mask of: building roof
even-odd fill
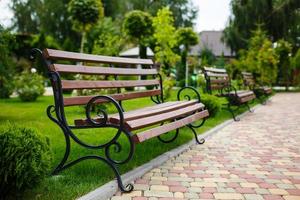
[[[120,56],[123,57],[139,57],[139,47],[135,47],[133,48],[132,48],[120,53]],[[148,47],[147,48],[147,57],[154,57],[154,54],[152,50]]]
[[[230,51],[232,50],[228,47],[226,45],[221,39],[222,37],[223,31],[203,31],[199,33],[200,41],[199,39],[199,44],[191,48],[190,55],[197,56],[199,56],[200,55],[202,50],[205,49],[210,49],[214,55],[218,57],[223,55],[226,57],[232,57],[236,55]]]

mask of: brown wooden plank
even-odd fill
[[[192,113],[201,109],[203,109],[203,104],[199,103],[191,106],[189,106],[183,109],[177,110],[170,112],[157,115],[143,118],[126,122],[125,126],[130,130],[135,130],[149,126],[166,121],[180,117]]]
[[[208,72],[205,74],[209,77],[228,77],[228,74],[226,73],[216,73]]]
[[[204,67],[204,69],[206,72],[221,73],[227,73],[226,70],[227,69],[221,69],[206,67]]]
[[[184,126],[191,123],[209,116],[209,114],[207,110],[205,110],[200,112],[199,112],[192,115],[176,121],[174,122],[169,123],[162,126],[156,127],[145,131],[134,135],[133,138],[134,142],[136,143],[140,143],[149,139],[160,135]]]
[[[115,64],[139,65],[137,64],[145,65],[152,65],[154,64],[152,60],[150,59],[142,59],[128,58],[118,57],[104,56],[88,54],[72,52],[58,50],[50,49],[44,49],[43,54],[45,58],[53,60],[68,60],[82,62],[104,63]]]
[[[251,95],[240,98],[240,102],[243,103],[247,102],[256,98],[254,94],[252,95]]]
[[[214,84],[209,87],[213,90],[221,89],[225,87],[224,86],[227,84]]]
[[[172,111],[180,109],[196,104],[199,101],[195,100],[190,100],[192,101],[182,101],[172,105],[163,107],[164,108],[155,108],[147,110],[140,110],[137,112],[128,113],[124,113],[124,117],[125,121],[131,121],[137,119],[151,116],[169,112]],[[110,117],[114,120],[112,121],[119,120],[119,116],[117,115]],[[202,108],[204,108],[204,106],[202,103]]]
[[[181,101],[170,101],[172,102],[168,102],[154,105],[145,107],[143,108],[138,109],[122,113],[124,114],[124,118],[126,121],[126,116],[129,115],[133,115],[131,114],[143,112],[151,110],[164,109],[166,107],[178,104]],[[75,121],[74,119],[74,124],[78,126],[81,126],[88,125],[88,123],[86,119],[76,119]],[[118,116],[118,114],[113,114],[109,116],[109,118]],[[96,119],[96,121],[100,122],[100,121]]]
[[[212,84],[216,84],[227,83],[230,81],[227,79],[221,78],[223,79],[210,79],[210,83]]]
[[[119,94],[112,94],[108,96],[110,96],[116,100],[118,101],[123,100],[127,100],[131,99],[140,98],[146,97],[159,95],[161,94],[161,90],[157,89],[153,90],[141,91],[135,92],[131,92]],[[64,106],[84,105],[86,105],[94,96],[78,96],[76,97],[68,97],[64,98]],[[95,103],[102,103],[107,102],[106,100],[99,100]],[[98,96],[97,94],[96,96]]]
[[[244,97],[254,95],[253,91],[237,91],[237,96],[241,98]]]
[[[246,72],[242,72],[242,75],[248,76],[252,76],[252,73]]]
[[[119,88],[132,87],[141,86],[160,85],[159,80],[138,80],[130,81],[132,80],[120,81],[98,81],[78,80],[63,80],[61,81],[62,85],[62,89],[66,89],[64,90],[71,89],[92,89],[111,88]]]
[[[135,69],[129,68],[117,68],[105,67],[93,66],[73,65],[58,64],[54,64],[53,67],[57,72],[66,73],[84,74],[111,75],[154,75],[158,74],[158,73],[157,69],[139,69],[133,68]]]

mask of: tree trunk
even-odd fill
[[[83,53],[84,51],[84,45],[86,41],[85,42],[86,38],[86,31],[83,31],[81,41],[80,49],[80,53]]]

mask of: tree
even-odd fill
[[[13,35],[12,35],[0,25],[0,98],[9,98],[9,97],[13,91],[14,85],[13,86],[14,68],[14,64],[11,58],[11,50],[14,45],[15,39]]]
[[[188,53],[190,49],[190,46],[198,44],[199,39],[197,33],[194,32],[192,28],[179,28],[176,32],[175,34],[177,39],[177,44],[178,46],[182,46],[181,51],[181,66],[178,71],[179,72],[177,76],[179,77],[183,75],[185,70],[185,85],[188,86],[188,77],[189,79],[188,70],[187,59]],[[181,80],[180,77],[179,80]]]
[[[122,4],[117,0],[103,0],[104,8],[105,12],[105,16],[111,17],[115,20],[122,19],[125,14],[133,10],[139,10],[150,13],[151,15],[155,16],[160,9],[164,7],[168,7],[173,14],[175,27],[193,26],[195,20],[197,16],[198,10],[192,4],[191,0],[122,0]]]
[[[146,49],[147,45],[149,45],[149,40],[153,33],[152,20],[152,16],[148,13],[139,10],[135,10],[131,12],[127,14],[126,14],[125,18],[123,22],[123,29],[126,35],[132,40],[138,43],[139,45],[139,51],[140,58],[147,58],[147,54]]]
[[[299,24],[300,14],[299,10],[300,6],[300,1],[298,0],[237,0],[232,0],[231,3],[232,16],[230,17],[228,25],[224,31],[224,40],[231,48],[235,52],[241,49],[246,49],[250,38],[251,38],[251,31],[259,28],[266,29],[267,35],[271,36],[272,41],[276,41],[280,39],[284,39],[299,47],[300,43],[298,37],[300,34],[300,28]]]
[[[173,49],[176,47],[177,43],[177,39],[175,34],[174,34],[176,30],[173,24],[174,23],[174,19],[172,13],[169,9],[165,7],[158,11],[157,15],[153,20],[154,34],[153,36],[156,42],[155,43],[155,57],[156,61],[160,63],[162,66],[163,72],[168,76],[171,72],[171,68],[175,66],[176,62],[178,62],[180,58],[174,51]]]
[[[88,44],[87,46],[89,47],[88,52],[92,52],[94,54],[107,55],[111,56],[115,56],[119,55],[119,54],[122,49],[125,42],[121,34],[120,28],[113,22],[111,18],[104,18],[98,22],[90,32],[88,35]]]
[[[72,41],[79,41],[79,34],[72,30],[72,24],[68,12],[66,12],[68,4],[70,0],[12,0],[10,6],[14,14],[13,21],[13,29],[20,33],[27,34],[38,34],[42,32],[46,33],[51,36],[66,50],[75,50],[79,48],[76,42],[69,42]]]
[[[274,44],[276,44],[276,48],[275,49],[277,54],[279,58],[278,69],[277,83],[282,84],[282,83],[286,86],[286,90],[288,90],[292,77],[292,70],[290,62],[292,47],[290,43],[286,41],[281,39]]]
[[[93,24],[95,24],[99,19],[99,18],[103,16],[103,9],[102,4],[100,0],[71,0],[69,3],[68,8],[74,24],[74,29],[78,31],[82,32],[82,37],[81,41],[80,52],[83,52],[86,38],[86,34]]]
[[[278,57],[274,49],[271,41],[267,37],[266,33],[260,29],[253,32],[253,36],[250,38],[249,43],[248,50],[241,50],[239,53],[239,59],[233,61],[231,66],[229,70],[234,77],[235,74],[239,74],[243,71],[248,71],[254,74],[255,78],[259,83],[268,85],[272,84],[276,82],[277,72]]]

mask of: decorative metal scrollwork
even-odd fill
[[[194,94],[198,101],[199,103],[201,100],[201,98],[199,93],[196,89],[196,88],[189,86],[185,86],[187,87],[183,87],[178,91],[177,96],[177,100],[180,100],[178,101],[182,100],[181,95],[184,90],[190,90],[194,92]],[[193,99],[192,98],[190,95],[186,94],[184,95],[184,99],[189,100]]]

